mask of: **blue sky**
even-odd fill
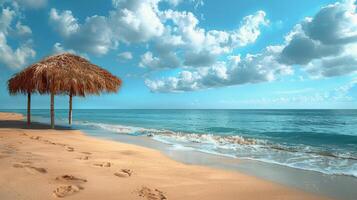
[[[227,0],[223,1],[203,0],[105,0],[98,1],[72,0],[52,1],[48,0],[0,0],[0,109],[13,108],[26,108],[26,96],[8,96],[6,82],[10,77],[30,64],[50,55],[65,52],[75,53],[85,57],[94,63],[108,70],[123,80],[123,85],[118,94],[107,94],[74,99],[74,108],[213,108],[237,109],[245,108],[357,108],[357,15],[354,0],[337,1],[325,0],[273,0],[259,1]],[[34,95],[32,108],[49,108],[49,96]],[[67,108],[68,96],[58,96],[55,100],[56,108]]]

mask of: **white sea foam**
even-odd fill
[[[268,163],[277,164],[300,169],[320,172],[326,174],[345,175],[357,177],[357,158],[347,153],[332,153],[307,146],[288,146],[279,144],[275,144],[268,141],[242,137],[238,135],[220,135],[193,133],[175,132],[170,130],[146,128],[131,126],[117,125],[101,123],[81,122],[82,125],[98,128],[115,133],[124,134],[148,136],[157,141],[171,145],[172,149],[177,150],[196,150],[202,152],[229,157],[254,160]]]

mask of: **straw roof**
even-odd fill
[[[67,53],[51,56],[44,59],[37,63],[31,65],[22,71],[14,75],[8,82],[8,87],[10,94],[23,93],[37,93],[44,94],[53,92],[55,94],[71,94],[74,96],[84,96],[88,94],[98,94],[101,92],[117,92],[122,82],[121,80],[107,71],[91,63],[87,60],[79,56]]]

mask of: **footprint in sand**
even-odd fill
[[[49,140],[43,140],[44,143],[49,144],[56,145],[56,143]]]
[[[89,156],[81,156],[76,159],[83,160],[89,160]]]
[[[84,187],[80,185],[87,182],[87,180],[86,179],[77,177],[72,175],[66,175],[59,176],[54,180],[67,183],[69,183],[72,185],[63,185],[57,188],[53,191],[53,193],[56,197],[60,197],[61,198],[75,193],[80,191],[84,189]]]
[[[114,173],[115,176],[122,177],[122,178],[129,177],[132,175],[133,171],[130,169],[121,169],[121,171],[119,172]]]
[[[42,137],[38,136],[31,136],[30,139],[37,140],[38,140]]]
[[[143,186],[139,191],[138,193],[140,197],[146,198],[148,200],[167,200],[167,198],[162,191],[161,191],[157,189],[151,189],[147,187]]]
[[[91,155],[93,153],[87,152],[80,152],[83,154],[87,155]]]
[[[35,167],[28,164],[13,164],[13,167],[16,168],[24,168],[36,171],[36,172],[43,173],[41,174],[47,173],[47,170],[45,168]]]
[[[84,187],[76,185],[64,185],[60,186],[53,191],[54,196],[61,198],[65,197],[66,196],[71,195],[75,193],[79,192],[79,191],[84,189]]]
[[[74,148],[72,147],[66,147],[66,150],[69,152],[73,152],[74,150]]]
[[[38,172],[43,173],[47,173],[47,170],[45,168],[41,168],[30,166],[27,167],[30,169],[32,169],[37,171]]]
[[[56,177],[57,182],[58,181],[62,181],[67,182],[76,183],[78,184],[87,182],[87,180],[86,179],[77,177],[72,175],[66,175],[68,174]]]
[[[111,167],[112,165],[112,163],[108,162],[104,162],[102,163],[98,163],[94,164],[95,166],[104,167]]]

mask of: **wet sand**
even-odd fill
[[[59,198],[72,199],[146,199],[150,200],[159,199],[203,199],[207,200],[220,199],[297,199],[327,199],[322,197],[307,193],[299,190],[241,173],[201,166],[184,164],[173,160],[156,150],[134,145],[90,137],[77,130],[68,130],[64,127],[59,127],[55,130],[49,130],[47,125],[34,123],[31,129],[26,129],[22,115],[5,113],[0,113],[0,200],[30,199],[55,199]]]

